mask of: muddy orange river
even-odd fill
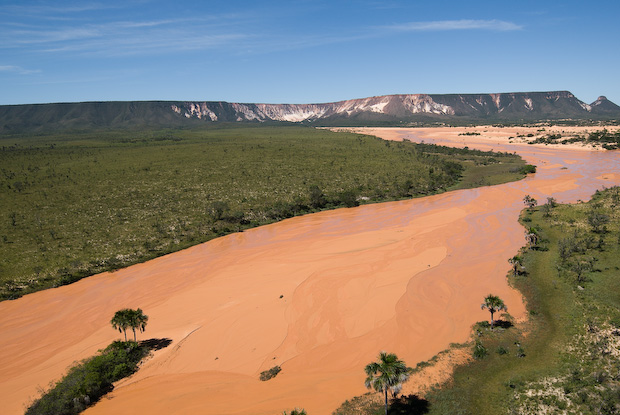
[[[411,366],[447,348],[451,342],[467,341],[472,323],[490,317],[479,305],[489,292],[502,297],[515,319],[524,318],[525,310],[520,294],[509,287],[506,277],[510,265],[507,261],[524,243],[524,229],[516,222],[526,193],[543,202],[549,196],[566,203],[588,198],[597,189],[620,184],[620,155],[616,152],[548,149],[544,147],[480,141],[468,137],[467,146],[518,152],[539,171],[522,181],[497,186],[451,192],[428,197],[317,213],[223,237],[195,247],[122,270],[91,277],[71,285],[27,295],[19,300],[0,302],[0,399],[3,414],[20,414],[39,389],[60,378],[72,362],[92,355],[121,335],[108,324],[117,309],[141,307],[150,319],[142,338],[171,338],[171,345],[156,352],[135,375],[118,383],[112,393],[85,412],[89,414],[275,414],[301,406],[311,415],[329,414],[345,400],[365,392],[363,368],[383,350],[395,353]],[[370,132],[388,139],[408,139],[450,144],[438,130],[375,129]],[[259,373],[280,364],[281,374],[266,382],[259,381]],[[464,145],[462,136],[453,145]]]

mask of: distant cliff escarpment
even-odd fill
[[[567,91],[484,94],[415,94],[389,95],[320,104],[268,104],[186,101],[88,102],[0,106],[0,134],[65,130],[132,128],[192,127],[207,123],[301,123],[322,126],[393,125],[406,125],[416,123],[444,123],[449,124],[506,122],[511,123],[557,120],[620,120],[620,107],[602,96],[590,104],[586,104]]]

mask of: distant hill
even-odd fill
[[[400,125],[412,123],[443,123],[452,124],[492,122],[529,122],[551,120],[620,120],[620,107],[602,96],[590,105],[583,102],[567,91],[488,94],[416,94],[390,95],[319,104],[258,104],[219,102],[184,102],[162,101],[62,103],[0,106],[0,134],[7,134],[28,132],[71,131],[97,129],[136,128],[188,127],[220,122],[302,123],[331,126],[370,125]]]

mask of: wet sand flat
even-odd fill
[[[458,191],[407,201],[385,203],[311,214],[217,239],[201,245],[116,272],[97,275],[68,286],[40,292],[0,304],[0,396],[5,414],[21,414],[30,397],[37,395],[37,387],[58,379],[72,362],[91,355],[120,336],[108,324],[116,309],[140,306],[150,318],[144,338],[172,338],[172,345],[156,352],[135,375],[118,383],[110,396],[85,412],[89,414],[132,413],[169,414],[195,413],[214,414],[273,414],[303,406],[310,414],[329,414],[345,400],[365,392],[363,366],[374,360],[381,349],[394,352],[411,366],[434,355],[452,343],[466,341],[472,324],[489,316],[480,307],[483,297],[492,292],[504,299],[512,316],[524,319],[525,311],[519,293],[509,287],[505,277],[510,265],[506,262],[524,243],[523,228],[516,222],[526,193],[543,202],[547,196],[566,203],[588,198],[598,188],[620,184],[620,157],[618,153],[494,142],[456,135],[451,145],[485,146],[521,154],[528,162],[540,166],[537,173],[520,182],[484,188]],[[373,129],[366,132],[383,138],[451,142],[440,129]],[[278,377],[261,383],[258,374],[276,365],[283,367]]]

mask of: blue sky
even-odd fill
[[[466,93],[569,90],[588,104],[602,94],[620,105],[620,24],[620,1],[526,1],[462,1],[324,0],[304,1],[204,1],[180,2],[151,0],[62,1],[0,0],[0,104],[123,100],[187,100],[280,103],[317,103],[397,93]]]

